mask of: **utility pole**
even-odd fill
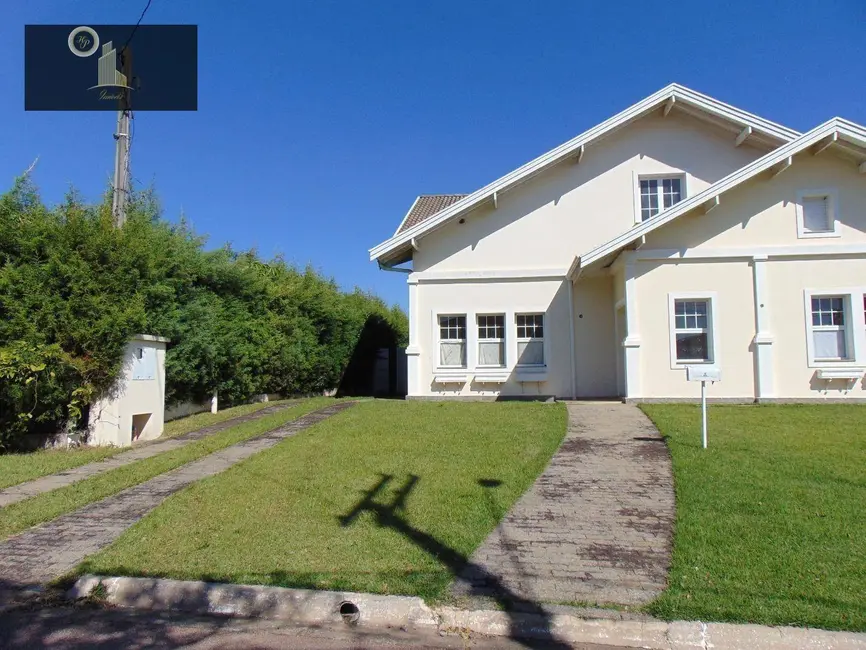
[[[121,97],[118,102],[117,126],[114,135],[116,142],[112,209],[116,227],[122,227],[126,220],[126,207],[129,191],[130,116],[131,108],[131,88],[123,87],[121,91]],[[125,77],[126,86],[131,86],[133,82],[131,49],[127,45],[120,53],[122,71]]]

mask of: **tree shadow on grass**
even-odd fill
[[[431,535],[412,526],[402,515],[405,511],[407,498],[420,479],[414,473],[398,490],[389,504],[380,503],[377,499],[393,479],[393,475],[381,474],[380,479],[374,486],[365,492],[363,497],[350,512],[338,518],[342,527],[348,527],[364,512],[372,513],[378,526],[396,531],[436,559],[446,565],[453,577],[471,575],[473,578],[468,595],[492,596],[509,617],[511,627],[509,637],[533,648],[571,648],[553,636],[551,616],[540,604],[515,593],[503,583],[499,577],[492,574],[484,567],[472,562],[469,558],[444,544]],[[477,482],[485,489],[485,494],[490,504],[495,503],[488,491],[500,485],[500,481],[493,479],[482,479]],[[477,591],[476,583],[485,583],[484,591]],[[526,635],[531,629],[532,637]]]

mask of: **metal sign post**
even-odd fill
[[[687,381],[701,381],[701,420],[702,448],[707,449],[707,415],[706,392],[706,385],[707,381],[714,383],[721,380],[720,371],[716,366],[687,366]]]

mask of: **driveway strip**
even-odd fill
[[[283,440],[353,405],[353,402],[341,402],[310,413],[269,432],[229,447],[113,495],[0,542],[0,588],[15,589],[22,587],[33,587],[60,577],[70,571],[88,556],[108,546],[128,528],[159,505],[170,495],[199,480],[219,473],[255,454],[274,446]]]
[[[568,402],[569,421],[567,436],[543,473],[472,556],[470,565],[451,590],[457,597],[496,598],[496,582],[523,599],[536,602],[635,605],[650,601],[665,588],[670,561],[674,507],[673,475],[669,453],[658,431],[637,407],[615,402]]]
[[[54,474],[45,476],[0,490],[0,508],[32,497],[67,486],[95,475],[108,471],[179,448],[208,436],[249,421],[272,414],[296,405],[299,399],[277,405],[266,407],[257,411],[230,419],[169,439],[144,442],[130,450],[100,461],[89,463]]]

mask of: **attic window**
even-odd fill
[[[641,221],[644,221],[679,202],[684,198],[684,184],[682,176],[673,176],[669,177],[662,177],[640,178],[639,183]]]
[[[796,207],[798,238],[830,237],[838,236],[837,221],[837,193],[833,190],[810,190],[798,192]]]

